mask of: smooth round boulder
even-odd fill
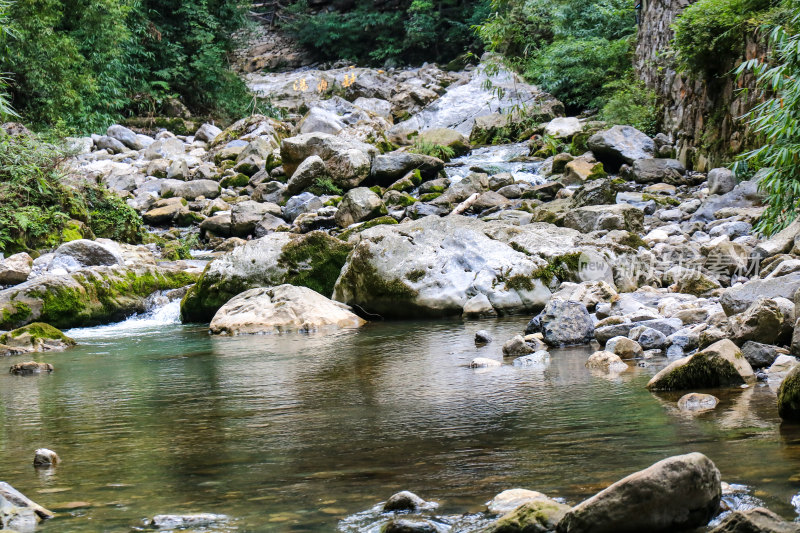
[[[628,365],[616,354],[606,351],[597,351],[590,356],[585,364],[586,368],[593,370],[597,370],[609,373],[618,373],[627,369]]]
[[[552,299],[547,304],[542,312],[540,322],[544,340],[548,345],[557,347],[571,345],[587,344],[594,338],[594,325],[584,304],[577,302]]]
[[[719,399],[714,396],[709,394],[694,393],[690,393],[683,396],[678,400],[677,405],[680,410],[686,412],[694,412],[710,410],[715,408],[719,404]]]
[[[113,265],[124,264],[120,251],[111,246],[99,242],[86,239],[79,239],[62,244],[55,251],[56,257],[61,256],[70,256],[83,266],[109,266]]]
[[[664,459],[643,470],[626,477],[569,510],[557,525],[557,533],[667,533],[705,526],[718,511],[722,493],[720,473],[712,461],[703,454],[697,452]]]
[[[639,343],[624,336],[618,336],[612,338],[607,341],[605,348],[606,351],[616,354],[622,359],[630,359],[639,358],[643,356],[644,351],[642,347]]]
[[[296,332],[328,331],[346,328],[357,328],[367,323],[352,312],[348,306],[331,300],[309,288],[285,284],[274,287],[250,289],[231,299],[217,311],[210,325],[210,333],[218,335],[230,335]]]
[[[487,508],[490,513],[497,514],[504,514],[510,512],[524,504],[537,499],[545,499],[548,497],[541,492],[518,488],[506,490],[498,494],[491,500],[487,504]]]

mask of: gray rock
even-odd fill
[[[302,134],[317,133],[322,133],[336,135],[345,128],[345,124],[337,114],[331,111],[317,107],[312,107],[303,118],[298,125],[298,133]]]
[[[486,330],[479,330],[475,335],[475,345],[483,345],[491,343],[493,339],[492,335]]]
[[[711,222],[716,220],[715,213],[720,210],[726,208],[747,208],[762,205],[764,198],[763,193],[758,191],[758,186],[755,180],[740,182],[734,189],[727,193],[717,196],[710,197],[696,210],[692,216],[691,221]]]
[[[328,175],[323,161],[318,155],[312,155],[301,162],[289,180],[286,187],[286,194],[290,196],[296,195],[313,185],[317,179],[323,179]]]
[[[335,216],[336,223],[341,227],[345,228],[355,223],[378,217],[387,213],[386,208],[380,196],[368,188],[364,187],[358,187],[347,191],[339,204]]]
[[[719,402],[719,399],[712,395],[696,393],[690,393],[683,396],[678,400],[677,405],[680,410],[686,412],[696,412],[709,410],[715,408]]]
[[[800,365],[796,365],[797,361],[792,361],[795,365],[789,372],[783,380],[778,390],[777,397],[778,410],[779,416],[784,420],[795,421],[800,421]]]
[[[33,462],[34,466],[41,467],[50,466],[54,466],[60,463],[60,459],[56,452],[46,448],[40,448],[35,451]]]
[[[121,125],[115,124],[116,125],[109,126],[107,130],[106,135],[121,142],[123,145],[132,150],[141,150],[145,147],[135,132]]]
[[[727,168],[716,168],[709,171],[707,177],[708,186],[710,195],[719,195],[727,193],[733,190],[736,185],[736,180],[732,171]]]
[[[26,281],[32,270],[33,260],[27,253],[22,252],[17,254],[12,255],[4,259],[0,259],[0,286],[9,285],[15,285]]]
[[[652,533],[680,531],[706,525],[718,511],[722,495],[720,473],[711,460],[699,452],[671,457],[658,462],[646,469],[626,477],[568,511],[557,527],[558,533],[636,533],[645,532]]]
[[[637,208],[627,204],[617,204],[615,205],[598,205],[582,207],[570,210],[564,220],[564,226],[585,233],[600,230],[624,230],[642,234],[644,216],[642,211]]]
[[[632,179],[638,183],[679,183],[687,171],[684,166],[677,160],[673,159],[639,159],[633,162],[632,169],[630,173]]]
[[[736,510],[725,516],[722,520],[710,533],[796,533],[800,532],[800,526],[795,522],[788,522],[773,512],[761,507],[742,510]]]
[[[427,502],[415,494],[409,491],[401,491],[391,496],[385,503],[383,507],[383,512],[409,511],[416,512],[428,506]]]
[[[251,196],[253,200],[261,202],[282,203],[286,195],[286,185],[277,181],[267,181],[260,184],[256,187]]]
[[[538,350],[533,353],[515,358],[512,362],[513,367],[539,367],[548,363],[550,359],[550,353],[545,350]]]
[[[48,363],[43,363],[32,361],[14,364],[8,372],[13,375],[27,376],[44,373],[50,373],[54,371],[53,365]],[[11,348],[11,352],[17,352],[17,348]],[[18,353],[12,353],[8,355],[15,355]]]
[[[640,131],[630,126],[623,126],[619,125],[591,136],[588,140],[587,145],[597,159],[607,165],[607,169],[613,171],[617,169],[624,163],[633,164],[636,160],[653,158],[655,150],[655,144],[652,139]]]
[[[263,203],[248,200],[234,205],[231,211],[231,236],[244,237],[253,233],[257,224],[267,215],[276,216],[281,214],[281,208],[275,204]]]
[[[667,344],[666,336],[662,332],[655,329],[644,326],[639,326],[630,332],[633,338],[635,330],[641,328],[641,329],[636,336],[636,340],[644,350],[661,349]]]
[[[502,352],[504,356],[520,356],[530,354],[536,352],[535,348],[529,345],[521,335],[517,335],[505,343],[502,348]]]
[[[562,346],[584,344],[589,343],[594,336],[594,325],[584,304],[577,302],[552,299],[546,305],[540,319],[541,326],[545,342],[551,346]]]
[[[67,256],[76,260],[80,265],[84,266],[117,265],[124,264],[120,250],[109,244],[99,242],[85,239],[80,239],[62,244],[55,252],[56,257],[63,256]]]
[[[294,196],[287,201],[283,208],[283,215],[285,219],[291,222],[295,220],[300,214],[315,212],[323,207],[323,204],[320,198],[309,192],[304,192],[295,196]]]
[[[709,346],[702,351],[672,362],[653,377],[647,385],[649,390],[684,390],[731,386],[736,386],[747,383],[753,380],[754,374],[752,369],[741,353],[738,347],[730,340],[724,339]]]
[[[209,232],[218,237],[231,237],[232,216],[230,212],[223,212],[207,218],[201,222],[200,229],[205,232]]]
[[[755,279],[736,286],[725,289],[720,298],[720,303],[728,316],[744,312],[747,308],[760,298],[774,298],[779,297],[791,299],[800,287],[800,272],[776,278],[762,279]]]
[[[176,138],[172,137],[156,141],[146,148],[144,155],[145,159],[151,160],[160,159],[166,159],[171,160],[176,158],[185,154],[185,146],[183,142]]]
[[[378,155],[376,147],[355,141],[349,141],[340,137],[322,133],[310,133],[284,139],[281,144],[281,155],[284,170],[288,176],[292,176],[301,162],[311,155],[318,155],[324,162],[327,173],[336,185],[346,189],[356,187],[369,176],[373,159]]]
[[[161,186],[161,193],[162,197],[177,197],[184,198],[188,200],[194,200],[200,197],[211,199],[218,197],[221,192],[220,184],[212,180],[195,180],[187,182],[176,180],[163,180]]]
[[[103,136],[95,140],[95,145],[98,149],[103,150],[107,150],[110,154],[116,154],[123,153],[129,150],[122,142],[112,137],[107,136]]]
[[[385,187],[390,185],[410,172],[418,169],[423,180],[434,179],[444,167],[443,161],[434,157],[406,152],[392,152],[376,156],[372,164],[371,175],[374,182],[381,186]]]
[[[257,223],[254,228],[253,233],[256,238],[260,238],[278,230],[286,231],[289,229],[289,225],[281,218],[270,213],[266,213]]]
[[[430,520],[421,518],[398,518],[390,521],[381,527],[380,533],[441,533],[443,530]]]
[[[0,482],[0,529],[16,530],[23,531],[32,531],[36,526],[39,521],[52,518],[54,513],[37,504],[12,487],[11,485],[5,482]]]
[[[752,304],[742,313],[730,317],[729,321],[734,339],[741,344],[747,341],[766,342],[781,342],[782,334],[789,324],[794,322],[793,317],[785,316],[778,301],[774,299],[761,298]]]
[[[216,126],[208,123],[202,124],[194,134],[195,139],[198,140],[209,143],[213,142],[217,135],[222,134],[222,130]]]

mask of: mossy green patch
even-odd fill
[[[781,418],[785,420],[796,421],[800,421],[800,366],[795,366],[784,379],[778,390],[777,399],[778,411]]]
[[[238,173],[231,176],[227,176],[222,179],[220,183],[221,186],[226,188],[233,187],[242,187],[246,186],[249,182],[249,178],[246,174]]]
[[[443,194],[440,192],[432,192],[426,194],[420,195],[419,200],[419,201],[424,202],[429,202],[434,200]]]
[[[8,332],[0,336],[0,344],[10,344],[10,339],[19,337],[23,335],[30,335],[33,342],[40,340],[57,340],[69,345],[76,345],[75,340],[65,335],[58,329],[46,323],[39,322],[35,322]]]
[[[409,271],[406,275],[406,279],[413,282],[417,282],[425,276],[426,272],[424,270],[417,269]]]
[[[532,278],[521,274],[517,274],[505,280],[505,285],[507,289],[519,291],[532,291],[535,287],[534,282]]]
[[[548,499],[536,499],[522,505],[513,511],[505,515],[483,530],[482,533],[529,533],[549,531],[553,531],[558,523],[571,507]]]
[[[548,264],[534,272],[531,277],[542,281],[549,284],[555,278],[562,281],[572,278],[580,271],[580,261],[581,253],[575,252],[558,256],[548,259]]]
[[[338,235],[339,240],[347,241],[353,234],[358,233],[373,227],[380,225],[389,225],[398,224],[397,220],[396,220],[390,216],[381,216],[366,222],[358,226],[352,227]]]
[[[351,246],[321,231],[316,231],[304,235],[288,244],[284,248],[277,262],[287,269],[286,283],[308,287],[323,295],[328,296],[332,294],[334,285],[350,251]]]
[[[627,232],[627,235],[619,240],[620,244],[636,249],[643,246],[646,250],[650,248],[648,244],[637,234],[633,232]]]
[[[713,353],[700,352],[692,356],[688,362],[671,370],[659,379],[648,384],[648,389],[669,391],[731,386],[738,386],[744,384],[744,380],[732,363],[720,356]]]
[[[14,301],[10,303],[10,308],[3,308],[0,314],[0,328],[6,329],[13,328],[19,325],[27,322],[32,315],[32,309],[26,304],[19,301]]]

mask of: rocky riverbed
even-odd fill
[[[503,366],[526,367],[546,365],[563,346],[590,346],[584,366],[593,373],[613,379],[640,367],[659,367],[646,385],[652,392],[677,394],[673,405],[688,412],[716,408],[715,391],[766,385],[777,394],[775,410],[788,423],[800,419],[800,331],[797,310],[800,269],[800,223],[766,240],[752,231],[764,206],[755,181],[738,182],[725,167],[702,173],[686,170],[667,135],[650,137],[631,127],[565,116],[562,103],[504,71],[489,76],[486,66],[453,73],[428,65],[415,69],[385,71],[347,68],[249,76],[249,84],[284,112],[282,120],[254,114],[224,129],[206,123],[189,137],[162,131],[150,136],[115,124],[104,135],[70,140],[77,154],[69,164],[77,179],[98,182],[127,199],[159,239],[154,244],[133,246],[105,240],[76,239],[53,249],[14,255],[0,261],[1,351],[7,355],[66,349],[74,341],[55,330],[109,323],[146,310],[154,294],[180,300],[182,320],[209,324],[212,336],[265,333],[333,335],[384,320],[520,316],[517,332],[489,343],[499,349],[469,361],[475,372]],[[706,457],[690,455],[651,467],[679,472],[678,477],[654,475],[664,487],[657,495],[684,494],[684,479],[696,466],[708,491],[686,500],[667,498],[676,508],[652,519],[603,492],[568,511],[563,502],[543,500],[552,512],[529,529],[508,515],[487,527],[499,531],[590,531],[588,523],[609,522],[597,531],[617,531],[634,516],[644,521],[630,530],[665,530],[706,525],[717,513],[722,492],[718,470]],[[381,526],[385,531],[463,530],[435,519],[429,523]],[[169,249],[179,240],[195,242],[197,260],[172,260]],[[622,481],[622,498],[640,499]],[[743,522],[767,518],[736,515]],[[604,516],[583,515],[587,507]]]

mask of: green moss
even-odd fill
[[[620,244],[636,249],[643,246],[646,250],[650,248],[648,244],[637,234],[633,232],[627,232],[626,236],[619,240]]]
[[[359,233],[370,228],[380,225],[387,225],[399,224],[396,220],[390,216],[381,216],[366,222],[358,226],[353,227],[345,231],[338,235],[338,239],[346,241],[355,233]]]
[[[406,274],[406,279],[413,282],[417,282],[425,276],[426,272],[423,270],[416,269],[411,271]]]
[[[431,192],[433,193],[429,193],[421,195],[420,194],[419,200],[422,202],[429,202],[439,197],[443,193],[439,192]]]
[[[519,274],[511,277],[505,280],[505,285],[507,289],[519,291],[532,291],[535,287],[534,283],[532,278],[524,275]]]
[[[418,292],[399,279],[387,279],[381,276],[371,262],[372,254],[366,247],[357,247],[351,254],[347,268],[342,274],[340,285],[353,293],[354,299],[353,303],[360,305],[368,302],[372,305],[368,311],[388,315],[401,315],[397,307],[406,304],[412,304],[418,296]]]
[[[785,420],[797,421],[800,420],[800,366],[795,366],[789,373],[783,381],[778,389],[777,398],[778,411],[781,418]]]
[[[592,168],[587,180],[592,180],[601,179],[607,177],[607,173],[605,171],[602,163],[596,163]]]
[[[446,187],[442,186],[431,186],[426,190],[430,191],[426,194],[438,193],[440,194],[443,193],[446,189]]]
[[[11,331],[0,336],[0,344],[8,344],[11,338],[16,338],[26,334],[30,335],[34,343],[39,340],[58,340],[68,345],[74,345],[77,343],[71,338],[66,336],[58,329],[46,323],[39,322],[35,322]]]
[[[287,269],[286,283],[308,287],[323,295],[328,296],[332,294],[334,285],[350,251],[351,246],[320,231],[313,231],[291,242],[284,247],[277,263]]]
[[[529,533],[548,531],[552,531],[569,509],[569,506],[550,500],[541,499],[528,502],[519,507],[512,512],[503,516],[496,522],[483,530],[483,533]]]
[[[370,187],[369,189],[377,195],[382,197],[385,192],[385,190],[381,187],[377,185]]]
[[[10,308],[3,308],[0,314],[0,328],[7,329],[16,327],[22,324],[25,324],[32,315],[32,310],[27,304],[17,301],[10,302]]]
[[[411,174],[411,180],[414,185],[419,186],[422,182],[423,180],[420,169],[414,169]]]
[[[60,240],[63,242],[67,242],[86,238],[84,234],[85,226],[80,222],[76,220],[70,220],[62,230]]]
[[[580,271],[580,261],[581,253],[575,252],[554,257],[549,259],[547,266],[540,268],[531,275],[532,278],[540,280],[548,284],[555,278],[562,281],[570,279]]]
[[[338,206],[338,205],[342,200],[342,196],[334,196],[328,200],[322,205],[327,206]]]
[[[226,188],[231,187],[242,187],[246,186],[249,182],[249,177],[244,174],[238,173],[232,176],[227,176],[222,179],[220,183],[221,186]]]
[[[646,194],[642,195],[643,200],[648,201],[652,200],[658,204],[664,206],[678,206],[682,203],[678,199],[670,196],[665,196]]]
[[[732,363],[722,357],[708,353],[700,352],[691,357],[690,361],[685,364],[674,369],[657,381],[647,385],[649,390],[683,390],[741,385],[745,382]]]
[[[408,194],[404,193],[399,196],[392,197],[390,202],[387,201],[387,205],[395,205],[405,207],[412,205],[418,200]]]

